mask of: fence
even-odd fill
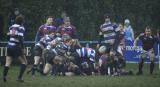
[[[141,43],[139,40],[138,45],[138,49],[135,50],[133,47],[133,42],[131,42],[127,41],[126,44],[125,48],[124,57],[126,61],[126,62],[131,63],[138,63],[140,57],[140,53],[142,49]],[[32,63],[33,61],[33,53],[34,41],[27,41],[23,42],[25,43],[26,54],[27,58],[29,61],[29,63]],[[3,64],[4,63],[4,59],[7,54],[7,50],[6,46],[7,42],[0,42],[0,62],[1,60]],[[88,46],[94,48],[95,48],[95,47],[98,42],[99,41],[80,41],[81,45],[84,46]],[[158,63],[159,53],[159,45],[157,44],[155,44],[154,49],[156,57],[155,58],[155,62]],[[145,62],[146,61],[147,64],[149,62],[149,58],[146,58]]]

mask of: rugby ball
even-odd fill
[[[98,50],[99,54],[100,52],[101,54],[106,52],[106,46],[100,46],[100,48]]]

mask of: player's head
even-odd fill
[[[68,34],[64,34],[63,36],[62,34],[62,39],[65,44],[69,46],[73,45],[72,44],[72,39]]]
[[[15,22],[16,24],[23,25],[23,24],[25,21],[24,20],[24,16],[22,15],[20,15],[16,17]]]
[[[105,23],[106,22],[110,22],[110,15],[111,14],[108,13],[104,14]]]
[[[151,27],[149,26],[148,25],[145,29],[145,33],[147,36],[151,35]]]
[[[17,8],[15,8],[14,13],[16,16],[20,14],[19,9]]]
[[[64,18],[67,16],[66,12],[64,10],[61,14],[61,17]]]
[[[69,26],[71,23],[70,22],[70,18],[69,17],[65,17],[64,20],[64,22],[65,26]]]
[[[124,26],[129,26],[130,24],[130,20],[129,19],[125,19],[124,24],[126,25]]]
[[[47,26],[48,25],[52,25],[53,23],[53,17],[51,16],[49,16],[46,21]]]
[[[119,23],[118,27],[120,31],[123,31],[124,27],[122,23]]]

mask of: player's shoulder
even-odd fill
[[[108,24],[104,23],[100,25],[100,29],[107,25]]]
[[[60,29],[64,27],[64,24],[62,24],[58,26],[58,29]]]
[[[43,29],[45,26],[45,24],[41,25],[40,25],[39,29]]]
[[[25,31],[25,30],[24,26],[17,24],[13,24],[13,25],[8,28],[10,29],[15,28],[20,30],[23,31],[21,30]]]
[[[73,25],[70,25],[73,29],[77,28]]]
[[[139,36],[140,37],[145,35],[145,33],[140,33]]]

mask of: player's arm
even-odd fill
[[[103,36],[101,30],[99,33],[99,40],[98,44],[102,44],[101,43],[103,39]]]
[[[132,28],[131,27],[132,38],[134,41],[134,32]]]
[[[100,30],[99,32],[99,38],[97,46],[97,48],[99,48],[101,43],[102,43],[103,38],[103,34]]]
[[[40,39],[40,33],[39,30],[36,34],[35,41],[36,44]]]
[[[139,39],[139,37],[137,37],[134,41],[133,48],[137,48],[137,43]]]
[[[36,35],[35,39],[35,43],[38,43],[36,42],[40,41],[41,37],[40,38],[41,34],[41,30],[43,26],[40,26],[40,27],[37,32]]]
[[[157,34],[156,35],[158,43],[159,45],[160,41],[160,31],[158,30],[157,29]]]
[[[18,38],[20,42],[20,45],[23,49],[24,47],[24,31],[25,33],[24,29],[20,29],[22,30],[18,33]]]
[[[56,31],[56,35],[57,37],[61,37],[62,36],[61,33],[61,26],[59,26]]]
[[[72,26],[73,27],[73,31],[72,36],[73,34],[73,39],[78,39],[77,36],[76,27]]]
[[[10,37],[9,31],[7,34],[7,41],[9,41]]]
[[[144,36],[144,33],[143,33],[141,34],[134,40],[134,45],[133,43],[134,47],[135,49],[137,47],[138,39],[139,41],[143,34]]]

